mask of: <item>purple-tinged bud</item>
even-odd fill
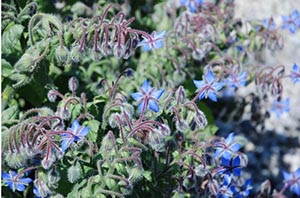
[[[73,92],[77,90],[79,83],[77,78],[75,77],[71,77],[68,82],[68,86],[69,90]]]
[[[41,164],[44,169],[48,169],[52,166],[55,161],[55,157],[53,155],[49,155],[51,156],[48,156],[48,160],[47,157],[43,157],[45,158],[41,161]]]
[[[110,115],[109,120],[109,125],[113,128],[119,127],[119,124],[117,120],[117,116],[121,118],[120,114],[118,113],[114,113]]]
[[[105,41],[101,44],[101,51],[104,55],[108,56],[113,54],[113,47],[111,46],[114,46],[110,43],[108,41],[107,45]]]
[[[51,186],[53,185],[54,186],[58,185],[58,181],[59,182],[61,177],[60,176],[59,172],[54,168],[50,170],[47,175],[48,181]]]
[[[208,174],[208,171],[203,164],[198,165],[195,169],[195,174],[200,177],[203,178]]]
[[[119,47],[117,43],[114,47],[113,52],[114,52],[114,56],[117,58],[122,58],[124,56],[125,52],[124,46],[120,45],[119,44]]]
[[[70,111],[66,108],[64,108],[61,110],[61,114],[60,115],[63,120],[67,120],[70,119],[71,115]]]
[[[56,91],[54,90],[50,90],[47,95],[49,101],[51,102],[55,102],[55,101],[57,97]]]
[[[52,194],[52,192],[43,180],[39,179],[36,179],[34,182],[34,191],[33,189],[34,194],[38,197],[43,197],[41,198],[47,197]]]
[[[189,129],[188,123],[184,120],[182,118],[179,122],[179,120],[176,120],[176,124],[175,122],[176,128],[177,130],[183,132]]]
[[[163,152],[165,149],[165,145],[163,141],[164,136],[159,132],[161,131],[155,130],[154,132],[150,132],[149,135],[149,144],[152,148],[154,150],[157,152]]]
[[[207,123],[208,123],[206,118],[203,112],[199,110],[195,112],[194,120],[197,125],[199,129],[204,129],[206,127]]]

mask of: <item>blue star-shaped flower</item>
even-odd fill
[[[86,136],[89,131],[89,127],[84,127],[80,126],[80,125],[77,119],[75,119],[72,124],[71,129],[68,131],[73,134],[70,134],[66,133],[62,135],[61,134],[62,140],[62,150],[64,153],[66,149],[75,141],[77,141],[83,139],[85,135]]]
[[[240,198],[249,197],[249,195],[251,191],[252,187],[253,188],[251,184],[252,184],[252,179],[250,178],[251,179],[247,179],[244,184],[244,185],[239,188],[238,193],[235,197],[236,198]]]
[[[300,196],[300,168],[298,168],[295,172],[291,173],[288,173],[284,171],[283,172],[284,181],[287,182],[292,192],[293,192],[299,196]]]
[[[294,84],[295,83],[296,83],[300,81],[300,70],[298,65],[296,64],[294,64],[291,72],[290,77]]]
[[[289,16],[282,16],[283,23],[282,25],[282,29],[290,29],[288,30],[292,33],[295,33],[296,31],[297,26],[300,27],[300,16],[298,10],[294,10]]]
[[[131,96],[134,100],[138,102],[138,106],[139,112],[140,113],[148,107],[149,107],[149,109],[155,112],[158,112],[159,110],[158,104],[158,100],[162,95],[164,91],[163,89],[159,90],[156,90],[150,86],[148,80],[145,80],[139,92],[133,93],[132,92]]]
[[[26,187],[32,180],[31,178],[23,178],[19,176],[18,175],[15,171],[11,171],[10,169],[9,173],[6,173],[2,171],[2,176],[4,183],[4,184],[8,185],[8,187],[14,191],[16,190],[19,191],[24,191]]]
[[[231,87],[236,88],[240,87],[241,86],[245,86],[247,82],[247,73],[248,72],[244,71],[242,72],[238,75],[233,74],[229,75],[229,76],[225,81],[226,84]]]
[[[198,7],[203,3],[203,0],[181,0],[180,2],[182,6],[186,6],[190,11],[194,13],[196,12]]]
[[[193,81],[196,87],[197,87],[197,91],[199,91],[201,92],[198,98],[199,98],[199,100],[209,97],[208,98],[215,102],[217,101],[217,91],[219,91],[223,86],[223,84],[219,82],[217,82],[217,80],[214,76],[213,72],[210,69],[205,76],[204,78],[205,79],[200,81],[196,80]]]
[[[156,31],[155,33],[154,31],[150,37],[143,37],[144,40],[139,43],[138,46],[142,46],[142,50],[145,51],[150,51],[152,49],[158,49],[163,47],[163,40],[166,34],[166,31],[164,31],[156,35]]]
[[[229,198],[233,197],[233,196],[235,192],[235,188],[232,184],[231,186],[232,179],[233,178],[228,175],[224,175],[223,182],[223,183],[220,187],[219,189],[219,193],[217,195],[218,198]]]
[[[289,112],[290,111],[289,104],[290,101],[288,97],[287,99],[279,101],[277,100],[275,100],[271,109],[271,111],[273,111],[276,115],[278,119],[281,115],[282,114],[285,112]]]
[[[220,174],[229,174],[227,175],[233,174],[235,176],[240,176],[241,174],[241,162],[239,156],[236,157],[230,160],[223,157],[222,156],[221,163],[222,169],[217,172]]]
[[[236,153],[241,147],[241,145],[234,141],[234,133],[230,133],[226,139],[220,142],[215,143],[216,148],[217,146],[214,156],[216,158],[222,157],[228,160],[230,160],[233,154],[237,154]]]
[[[263,19],[262,24],[265,28],[271,31],[276,29],[276,25],[273,19],[274,18],[269,18],[271,19]]]

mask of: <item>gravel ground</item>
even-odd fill
[[[260,130],[253,126],[255,128],[247,129],[241,127],[241,131],[245,129],[244,133],[249,142],[245,147],[245,151],[248,155],[249,161],[248,171],[251,172],[254,182],[262,182],[266,179],[270,179],[273,187],[279,189],[283,186],[282,181],[282,170],[293,171],[300,167],[300,83],[295,85],[288,79],[284,79],[284,91],[283,98],[290,97],[290,112],[283,115],[278,119],[272,112],[270,118],[265,121],[265,130]],[[300,0],[288,0],[284,1],[280,0],[253,0],[249,1],[241,0],[236,0],[236,18],[242,18],[247,20],[268,18],[273,16],[277,25],[281,24],[281,16],[290,14],[295,9],[300,10]],[[292,34],[286,30],[281,31],[285,41],[284,50],[273,53],[266,49],[260,56],[263,60],[253,60],[253,63],[266,66],[271,65],[285,65],[288,74],[294,63],[300,64],[300,29],[298,28],[296,34]],[[247,94],[249,87],[240,91],[241,95]],[[243,118],[247,121],[247,112]]]

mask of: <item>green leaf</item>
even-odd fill
[[[151,171],[143,171],[143,176],[147,181],[152,182],[152,178],[151,173],[152,175]]]
[[[12,74],[13,68],[11,64],[7,61],[5,59],[1,59],[1,66],[2,64],[1,72],[3,73],[1,73],[3,77],[8,77]]]
[[[98,132],[100,124],[100,122],[96,120],[90,120],[87,125],[89,126],[90,130],[88,134],[88,136],[87,134],[89,140],[95,142],[97,140]]]
[[[20,47],[19,42],[19,40],[24,30],[24,26],[18,24],[10,26],[11,25],[9,25],[2,35],[2,54],[10,54],[14,51],[17,50],[21,50],[17,48]]]
[[[12,106],[7,109],[3,111],[2,112],[2,122],[3,122],[15,119],[18,114],[19,111],[18,106],[19,105],[14,105]]]

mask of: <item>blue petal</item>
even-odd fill
[[[294,10],[291,15],[291,18],[296,19],[299,17],[299,13],[298,10]]]
[[[234,133],[233,132],[229,134],[225,140],[225,141],[227,145],[231,144],[234,140]]]
[[[215,92],[209,91],[208,96],[208,98],[215,102],[217,102],[217,94]]]
[[[161,39],[165,37],[166,33],[166,31],[163,31],[157,35],[155,33],[155,39]]]
[[[139,113],[142,113],[143,105],[144,107],[144,101],[143,101],[138,105],[138,109]],[[145,108],[146,108],[146,107],[145,106]]]
[[[147,94],[152,88],[149,83],[148,80],[144,80],[142,87],[142,88]]]
[[[215,78],[213,73],[210,69],[207,73],[205,78],[206,78],[208,82],[211,82],[215,80]]]
[[[223,87],[223,83],[216,82],[214,83],[213,83],[212,87],[217,91],[218,91]]]
[[[231,159],[232,155],[230,152],[226,151],[225,151],[222,157],[228,159],[228,160]]]
[[[240,166],[241,165],[240,162],[240,158],[238,156],[234,158],[232,162],[232,166],[237,167],[235,166]]]
[[[205,91],[201,91],[203,92],[199,95],[198,99],[201,100],[205,97],[206,92]]]
[[[299,168],[295,171],[295,175],[297,179],[298,178],[300,177],[300,168]]]
[[[163,41],[161,40],[156,41],[154,43],[154,47],[155,49],[159,49],[163,47]]]
[[[78,135],[83,137],[87,135],[89,131],[89,127],[83,127],[85,128],[81,129]]]
[[[150,100],[149,103],[149,107],[152,111],[157,112],[159,111],[159,108],[157,102],[153,100]]]
[[[20,182],[27,183],[27,184],[33,181],[32,180],[31,178],[22,178],[18,180],[22,181]]]
[[[152,95],[151,96],[157,99],[159,99],[164,92],[163,88],[162,90],[157,90],[153,91]]]
[[[188,0],[180,0],[181,5],[185,6],[187,4]]]
[[[297,64],[294,64],[292,69],[293,69],[294,72],[299,72],[299,68]]]
[[[6,173],[2,171],[2,178],[5,179],[11,179],[10,174]]]
[[[293,178],[292,174],[288,173],[285,171],[283,171],[283,176],[285,181],[288,181],[292,179]]]
[[[132,98],[136,101],[138,101],[144,96],[139,92],[134,93],[130,94]]]
[[[62,142],[62,147],[61,148],[64,153],[65,151],[69,146],[69,144],[73,142],[74,141],[64,140]]]
[[[223,157],[222,158],[222,164],[221,162],[222,166],[224,166],[229,167],[230,165],[230,160]]]
[[[17,184],[16,187],[17,190],[20,191],[24,191],[25,190],[25,186],[22,184]]]
[[[146,44],[142,45],[142,50],[146,52],[151,50],[152,49],[150,45],[151,44]]]
[[[231,145],[230,148],[232,151],[237,152],[241,147],[241,145],[237,143],[235,143]]]
[[[206,83],[202,80],[193,80],[193,82],[198,89],[200,89],[205,86]]]
[[[71,128],[72,132],[76,132],[80,127],[80,125],[77,119],[75,119],[72,124]]]
[[[294,183],[296,184],[292,185],[291,190],[296,194],[299,196],[300,194],[300,187],[298,183]]]
[[[226,186],[230,185],[232,178],[230,176],[226,175],[224,175],[224,185]]]
[[[233,175],[236,176],[240,176],[241,174],[241,168],[234,168],[233,171]]]

